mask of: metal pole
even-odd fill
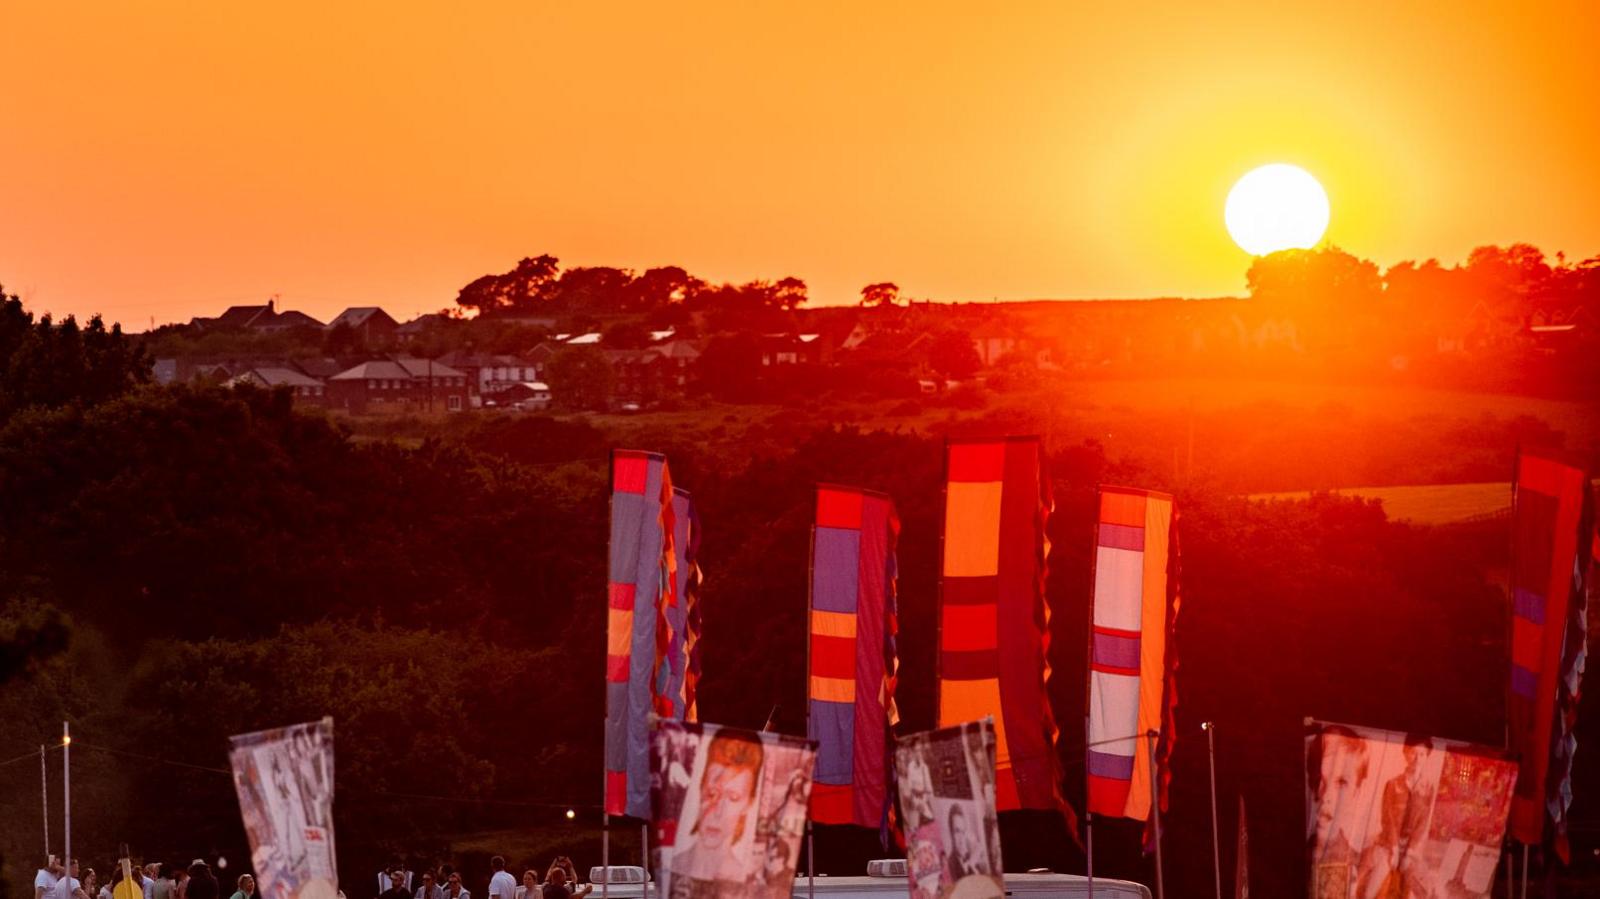
[[[649,850],[650,841],[649,836],[649,825],[644,823],[641,827],[641,843],[642,865],[647,874],[651,870]],[[643,888],[643,899],[650,899],[650,885],[649,878],[647,875]]]
[[[1155,899],[1164,899],[1161,814],[1160,805],[1160,772],[1157,745],[1158,731],[1152,730],[1147,733],[1149,740],[1151,761],[1152,803],[1154,831],[1156,884]]]
[[[1523,843],[1522,850],[1522,882],[1520,894],[1521,899],[1527,899],[1527,893],[1529,874],[1529,846]]]
[[[806,825],[808,864],[808,886],[807,893],[808,899],[815,899],[815,880],[816,872],[814,848],[814,834],[811,820],[808,818]]]
[[[63,899],[72,899],[72,856],[70,830],[71,811],[70,788],[70,731],[68,722],[63,721],[63,759],[64,833],[64,857],[65,873],[61,880]]]
[[[1214,743],[1214,722],[1207,721],[1202,724],[1208,739],[1208,760],[1210,771],[1210,789],[1213,847],[1215,882],[1217,899],[1222,899],[1222,885],[1220,871],[1220,855],[1217,810]],[[1156,802],[1159,806],[1159,795]]]
[[[609,836],[610,826],[609,821],[610,817],[608,812],[603,814],[602,839],[602,869],[603,873],[602,884],[602,899],[608,899],[608,892],[610,875],[609,854]]]
[[[46,758],[46,746],[42,743],[39,747],[41,770],[42,804],[43,813],[44,841],[45,856],[48,861],[49,849],[50,837],[48,807],[48,792]]]
[[[1090,536],[1091,557],[1089,569],[1088,597],[1086,617],[1084,719],[1085,813],[1086,887],[1088,899],[1094,898],[1093,837],[1090,783],[1092,778],[1090,766],[1091,734],[1091,718],[1093,687],[1094,637],[1094,605],[1098,558],[1100,518],[1103,492],[1101,486],[1097,484],[1094,529]]]

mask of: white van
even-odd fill
[[[909,899],[909,886],[903,858],[870,862],[868,876],[818,876],[814,881],[814,895],[826,899]],[[1006,895],[1015,899],[1085,899],[1090,896],[1089,881],[1084,876],[1045,872],[1005,874]],[[606,891],[609,899],[643,899],[646,877],[644,870],[638,867],[612,866],[612,882]],[[1135,882],[1098,877],[1093,880],[1093,896],[1099,899],[1152,899],[1149,889]],[[811,899],[813,888],[805,872],[796,875],[792,891],[794,899]],[[596,866],[589,873],[595,888],[588,899],[600,899],[602,882],[606,875],[605,869]],[[657,899],[653,885],[650,899]]]

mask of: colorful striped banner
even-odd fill
[[[816,490],[816,513],[813,531],[809,621],[808,736],[819,744],[810,817],[817,823],[884,827],[889,806],[890,728],[897,719],[894,700],[896,670],[896,547],[900,525],[892,500],[883,494],[850,487],[819,485]]]
[[[1166,493],[1104,486],[1100,491],[1092,605],[1088,747],[1088,811],[1093,814],[1147,820],[1152,800],[1150,745],[1141,735],[1159,733],[1158,751],[1169,756],[1172,743],[1169,638],[1177,612],[1175,565],[1175,518],[1172,498]],[[1165,781],[1161,796],[1165,808]]]
[[[658,647],[657,715],[668,719],[693,721],[697,719],[696,690],[700,671],[699,646],[701,615],[698,607],[702,574],[697,562],[701,536],[701,524],[690,493],[682,488],[675,488],[672,503],[674,530],[672,545],[675,558],[675,587],[668,599],[657,631],[663,642]]]
[[[995,719],[998,809],[1061,809],[1075,830],[1075,820],[1060,794],[1055,744],[1056,729],[1045,689],[1048,678],[1048,611],[1043,592],[1049,543],[1044,529],[1052,504],[1038,438],[1015,437],[999,440],[953,441],[947,444],[945,510],[939,621],[938,724],[947,727],[993,715]]]
[[[1576,679],[1586,647],[1585,579],[1588,573],[1593,513],[1589,480],[1581,469],[1521,452],[1513,492],[1512,635],[1509,685],[1510,751],[1521,763],[1510,816],[1511,837],[1529,846],[1542,843],[1547,816],[1555,823],[1558,849],[1564,848],[1572,755],[1571,718],[1575,714]]]
[[[648,818],[650,810],[649,742],[648,722],[655,700],[661,610],[671,607],[675,576],[673,490],[665,456],[655,453],[614,449],[611,464],[612,483],[608,597],[605,757],[605,810],[609,814]]]

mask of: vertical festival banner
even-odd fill
[[[1564,861],[1567,857],[1566,823],[1571,797],[1571,765],[1576,742],[1573,732],[1578,694],[1587,646],[1586,580],[1589,575],[1593,510],[1590,482],[1583,470],[1523,452],[1519,454],[1513,494],[1512,607],[1511,662],[1509,685],[1509,746],[1520,767],[1510,826],[1513,838],[1529,846],[1542,842],[1546,818],[1553,822],[1555,848]]]
[[[883,494],[850,487],[819,485],[816,490],[810,585],[808,700],[808,736],[819,743],[812,813],[814,822],[885,828],[889,806],[890,729],[897,718],[894,701],[896,669],[896,545],[900,526],[892,500]]]
[[[699,649],[701,618],[699,603],[702,573],[697,562],[701,538],[701,524],[690,492],[675,487],[672,500],[673,541],[672,546],[675,559],[675,582],[658,625],[658,635],[663,643],[658,648],[657,714],[673,720],[697,720],[696,695],[700,668]]]
[[[230,762],[244,826],[251,849],[251,861],[263,899],[336,899],[338,888],[332,812],[334,768],[332,718],[230,737]]]
[[[789,899],[805,827],[816,759],[815,742],[797,738],[705,724],[657,721],[651,740],[652,863],[663,899]]]
[[[938,646],[938,723],[944,727],[995,715],[998,809],[1060,809],[1075,834],[1076,820],[1060,794],[1055,742],[1056,728],[1047,695],[1049,610],[1043,596],[1049,544],[1045,530],[1052,503],[1038,437],[1015,437],[998,440],[951,441],[947,444]]]
[[[649,718],[656,709],[657,674],[662,650],[663,609],[671,606],[675,579],[673,490],[665,456],[655,453],[615,449],[611,462],[612,487],[609,553],[605,741],[605,813],[645,818],[649,813]]]
[[[1518,767],[1496,750],[1418,735],[1307,720],[1306,740],[1307,838],[1310,851],[1310,896],[1314,899],[1360,899],[1395,896],[1489,897],[1500,855]]]
[[[1005,893],[996,801],[996,737],[993,719],[985,719],[899,738],[895,751],[898,788],[907,842],[907,866],[911,899],[1001,899]]]
[[[1175,510],[1171,495],[1152,491],[1115,487],[1100,488],[1094,567],[1087,750],[1089,810],[1092,814],[1148,820],[1154,791],[1149,733],[1160,734],[1157,749],[1163,775],[1159,789],[1163,810],[1173,731],[1172,648],[1170,640],[1177,614]]]

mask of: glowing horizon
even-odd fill
[[[13,80],[0,95],[0,284],[40,312],[105,315],[136,329],[268,299],[326,320],[347,305],[381,305],[400,318],[449,306],[465,282],[544,252],[570,265],[679,266],[713,281],[803,277],[815,305],[855,302],[862,284],[892,279],[906,296],[947,300],[1241,295],[1250,257],[1232,242],[1219,215],[1231,185],[1246,171],[1284,159],[1311,171],[1336,200],[1326,241],[1385,267],[1406,259],[1461,262],[1476,245],[1525,242],[1578,259],[1600,253],[1600,124],[1585,117],[1600,101],[1578,4],[1476,10],[1446,17],[1369,2],[1314,13],[1240,4],[1219,9],[1011,9],[975,14],[965,7],[763,9],[736,5],[541,8],[500,1],[450,15],[386,6],[290,4],[255,10],[159,2],[94,10],[24,4],[6,13]]]

